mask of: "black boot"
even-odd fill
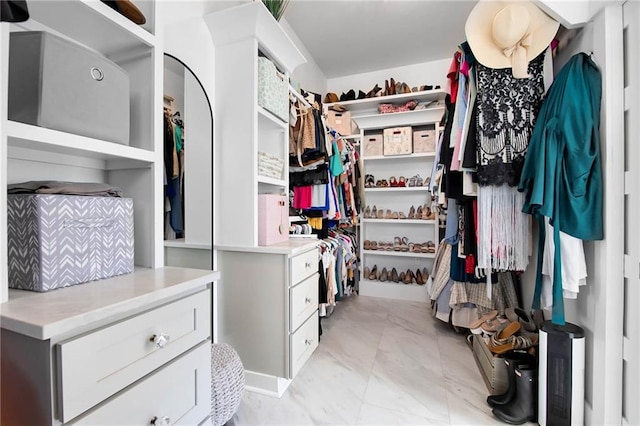
[[[537,417],[537,400],[538,388],[537,379],[538,369],[524,369],[515,368],[516,384],[516,396],[509,404],[501,406],[494,407],[492,411],[495,417],[506,423],[514,425],[519,425],[529,421],[536,421]]]
[[[505,393],[497,395],[489,395],[487,398],[487,403],[491,406],[501,406],[510,403],[513,399],[516,393],[516,389],[515,368],[536,368],[536,360],[534,356],[527,353],[515,352],[504,355],[504,361],[507,367],[508,387]]]

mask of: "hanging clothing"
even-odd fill
[[[478,150],[478,181],[481,186],[507,184],[515,187],[519,181],[529,141],[544,94],[544,79],[543,70],[544,52],[529,63],[530,78],[524,79],[514,78],[511,69],[492,69],[477,63],[478,86],[477,91],[478,116],[477,121],[479,145]]]
[[[603,193],[600,151],[599,128],[602,87],[600,71],[588,55],[581,53],[573,56],[558,74],[548,93],[539,115],[539,120],[533,131],[530,149],[525,162],[518,189],[526,192],[526,200],[523,211],[533,214],[538,220],[540,229],[544,230],[544,217],[548,217],[553,228],[554,251],[552,321],[557,324],[565,324],[563,302],[561,248],[560,231],[584,240],[598,240],[603,238],[602,197]],[[547,234],[542,231],[539,236],[538,270],[534,298],[534,309],[539,308],[542,289],[542,250]]]

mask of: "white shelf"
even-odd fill
[[[435,220],[410,219],[383,219],[365,218],[360,221],[366,223],[392,224],[403,224],[412,225],[431,224],[435,224]]]
[[[9,149],[9,158],[22,158],[30,160],[38,160],[46,162],[50,154],[65,155],[103,161],[105,163],[103,168],[107,170],[130,168],[148,168],[155,160],[156,153],[150,151],[120,144],[31,125],[7,120],[7,126],[6,130]],[[60,163],[58,159],[50,159],[55,162]],[[33,158],[39,155],[43,158]]]
[[[422,253],[406,252],[398,251],[392,250],[394,251],[378,250],[363,250],[362,253],[368,255],[390,256],[397,257],[425,258],[435,258],[435,253]]]
[[[89,0],[79,1],[39,1],[29,2],[29,13],[31,19],[21,26],[28,28],[40,24],[57,33],[63,35],[100,52],[106,56],[130,54],[139,51],[150,50],[156,43],[156,37],[152,34],[115,11],[101,2]],[[152,16],[147,15],[147,19],[152,19]]]
[[[288,123],[284,121],[267,110],[260,106],[257,106],[258,115],[259,119],[259,125],[264,125],[266,129],[270,129],[283,131],[287,129]]]
[[[363,161],[385,160],[389,161],[390,160],[399,160],[416,159],[435,158],[436,154],[435,152],[433,153],[415,153],[403,155],[384,156],[384,155],[380,156],[376,156],[362,157]]]
[[[285,180],[272,178],[270,177],[262,176],[258,175],[257,178],[258,183],[270,185],[280,187],[287,187],[287,184]]]
[[[385,282],[362,279],[359,284],[359,295],[411,301],[417,302],[428,303],[430,300],[427,290],[426,285],[408,284],[385,281]]]
[[[352,120],[355,121],[359,128],[363,130],[407,126],[417,126],[436,123],[440,121],[445,110],[442,106],[437,107],[403,112],[382,114],[377,113],[355,116],[352,115]]]
[[[393,192],[397,193],[406,192],[429,192],[428,187],[424,186],[417,186],[413,187],[385,187],[365,188],[365,192]]]
[[[333,103],[323,104],[328,108],[337,105],[343,106],[349,111],[353,113],[361,112],[371,110],[377,110],[378,105],[382,103],[400,103],[407,102],[411,100],[415,100],[421,103],[431,101],[435,101],[444,99],[446,95],[446,91],[439,89],[434,90],[408,93],[381,97],[378,97]]]

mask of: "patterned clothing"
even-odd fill
[[[517,79],[513,77],[511,69],[491,69],[477,63],[478,87],[477,99],[478,163],[478,182],[481,186],[492,185],[500,186],[505,183],[515,187],[519,182],[529,141],[545,91],[543,70],[544,52],[529,63],[529,72],[533,77],[526,79]]]

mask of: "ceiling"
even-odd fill
[[[419,63],[450,58],[460,42],[464,41],[464,26],[468,15],[477,0],[291,0],[284,14],[284,18],[294,30],[326,77],[331,78]]]

